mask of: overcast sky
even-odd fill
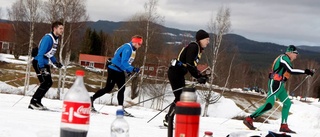
[[[163,16],[165,20],[164,25],[168,27],[176,28],[184,30],[191,30],[196,31],[199,29],[207,30],[207,25],[211,16],[215,17],[218,10],[222,5],[231,9],[231,33],[235,33],[256,41],[267,42],[271,42],[284,45],[288,45],[292,44],[297,45],[301,45],[320,46],[320,0],[270,0],[266,1],[258,0],[159,0],[157,11],[159,15]],[[87,10],[91,20],[94,21],[101,20],[118,21],[122,21],[126,20],[136,13],[144,11],[144,3],[149,0],[87,0]],[[2,18],[6,18],[6,9],[12,4],[14,0],[0,0],[2,12],[5,12]]]

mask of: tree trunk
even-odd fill
[[[131,94],[131,99],[137,98],[136,97],[140,94],[138,93],[133,91],[137,91],[139,81],[137,76],[133,78],[132,77],[131,91],[132,91]]]
[[[139,90],[138,89],[139,99],[138,99],[140,103],[141,100],[141,95],[143,95],[143,93],[141,89],[142,83],[143,83],[144,73],[145,69],[144,68],[146,64],[146,58],[148,49],[148,45],[149,29],[149,19],[148,17],[147,26],[147,31],[145,41],[146,39],[146,45],[144,54],[143,65],[142,71],[140,79]]]
[[[61,89],[62,87],[62,92],[64,92],[65,84],[66,77],[67,71],[67,65],[69,64],[71,53],[71,51],[68,51],[66,55],[65,61],[65,65],[66,65],[64,70],[63,68],[63,75],[62,86]]]
[[[209,104],[210,103],[206,101],[205,103],[204,110],[203,117],[207,117],[208,116],[207,113]]]
[[[29,89],[30,75],[31,63],[32,65],[31,60],[31,54],[33,41],[34,35],[34,22],[33,17],[32,15],[32,20],[30,24],[31,28],[30,26],[30,36],[29,43],[28,58],[25,77],[24,88],[24,93],[22,94],[26,95],[28,93],[26,93]],[[32,11],[34,10],[32,9],[31,9]]]

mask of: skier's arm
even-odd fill
[[[42,39],[40,43],[37,57],[38,64],[40,68],[44,68],[44,64],[45,66],[44,61],[45,57],[44,54],[46,54],[48,50],[50,44],[52,45],[50,36],[45,35]]]
[[[131,47],[126,47],[128,46],[124,47],[123,52],[122,50],[121,65],[121,69],[126,71],[127,72],[132,72],[134,67],[129,64],[129,60],[131,56],[132,52],[133,51],[129,48]]]
[[[191,44],[187,47],[186,52],[186,59],[187,69],[192,76],[196,78],[199,78],[200,77],[200,73],[196,66],[197,64],[195,59],[197,58],[198,54],[198,45],[194,44]]]
[[[57,61],[55,57],[56,56],[52,56],[50,59],[53,64],[57,63]]]
[[[293,69],[291,63],[289,63],[290,59],[288,57],[286,58],[284,57],[286,56],[280,58],[280,60],[281,65],[290,73],[293,74],[305,74],[305,71],[300,69]]]

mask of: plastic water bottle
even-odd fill
[[[116,112],[116,118],[111,125],[111,137],[129,137],[129,125],[125,119],[124,118],[124,113],[123,109],[118,109]]]
[[[60,130],[60,137],[86,137],[89,127],[90,116],[91,104],[90,97],[87,90],[84,85],[83,77],[85,72],[81,70],[77,70],[76,73],[76,79],[74,83],[64,97],[63,105],[62,110],[62,114]]]

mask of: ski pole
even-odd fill
[[[237,113],[236,116],[243,112],[244,111],[248,109],[258,103],[267,98],[267,96],[262,98],[256,102],[253,103],[249,106]],[[230,118],[224,121],[219,125],[221,125],[230,120],[232,118]]]
[[[242,110],[238,113],[235,115],[238,115],[242,112],[248,109],[258,103],[265,99],[270,97],[270,95],[268,96],[266,96],[257,101],[253,103],[249,106]],[[230,120],[231,119],[228,119],[224,121],[219,125],[221,125]]]
[[[123,87],[125,87],[130,80],[134,77],[135,77],[136,74],[139,74],[137,73],[135,73],[122,85],[116,92],[120,91]],[[97,111],[100,111],[104,106],[103,104],[101,108],[100,106],[100,109]]]
[[[152,120],[162,112],[167,108],[173,104],[174,103],[176,102],[174,102],[170,104],[162,110],[148,121],[147,123],[151,121]],[[171,92],[179,91],[177,90],[184,88],[182,87],[173,91]],[[170,114],[170,116],[174,114],[174,112],[175,108]],[[194,86],[194,84],[189,85],[192,86]]]
[[[159,97],[163,96],[167,93],[165,93],[165,94],[163,94],[150,98],[139,102],[126,107],[125,108],[131,107],[137,105],[151,100]],[[182,88],[179,88],[169,92],[166,92],[169,93],[173,93],[184,88],[185,87],[180,87]],[[194,86],[194,84],[198,84],[196,83],[198,82],[194,83],[188,86]]]
[[[170,104],[167,106],[159,112],[157,114],[147,121],[147,123],[148,123],[156,117],[170,106],[172,105]]]
[[[167,93],[165,93],[165,94],[163,94],[153,97],[150,98],[139,102],[126,107],[124,108],[127,108],[140,104],[151,100],[159,97],[163,96]],[[173,93],[179,90],[183,89],[183,87],[182,87],[180,88],[179,88],[169,92],[166,92],[169,93]]]
[[[274,111],[277,111],[280,106],[279,104],[278,107],[267,117],[264,121],[257,129],[260,129],[261,127],[271,116],[272,115],[276,112]],[[288,98],[289,97],[285,98],[285,100],[280,103],[284,103]]]
[[[14,103],[12,107],[13,107],[25,97],[26,96],[22,96],[19,100]],[[39,83],[30,90],[25,94],[27,94],[37,87],[39,84]],[[41,83],[40,82],[40,84],[41,84]]]
[[[238,115],[242,112],[246,110],[256,104],[262,101],[262,100],[271,97],[269,96],[271,95],[267,96],[263,98],[262,98],[256,102],[252,104],[246,108],[242,110],[238,113],[236,114]],[[296,86],[296,87],[291,93],[295,92],[298,88],[299,87],[300,87],[307,78],[311,76],[309,74],[308,77],[307,75],[303,81],[298,84],[300,85]],[[226,120],[219,125],[221,125],[230,120],[231,119],[228,119]]]
[[[238,113],[235,115],[238,115],[244,111],[248,109],[258,103],[262,101],[262,100],[271,97],[269,96],[271,95],[267,96],[263,98],[262,98],[256,102],[255,102],[249,106],[242,110]],[[224,121],[219,125],[221,125],[230,120],[231,119],[228,119]],[[303,83],[301,83],[291,92],[293,92]],[[303,81],[304,83],[304,80]]]
[[[24,75],[23,77],[12,79],[13,80],[4,81],[4,83],[8,83],[13,81],[25,79],[26,77]]]
[[[280,105],[264,120],[264,122],[257,128],[260,129],[260,128],[271,116],[272,115],[276,112],[274,111],[277,111],[279,109]],[[310,75],[308,75],[303,79],[302,83],[301,81],[297,87],[296,85],[296,87],[291,93],[295,92],[298,88],[299,87],[303,84],[306,79],[310,77]],[[283,104],[288,98],[289,100],[289,96],[287,96],[281,103]]]

